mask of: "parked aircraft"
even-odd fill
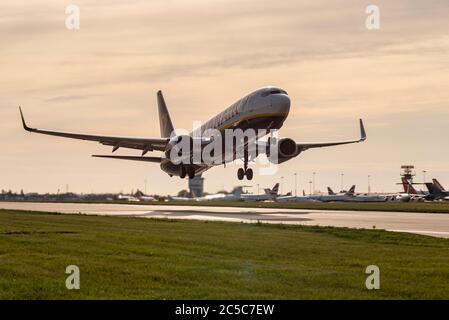
[[[360,194],[356,194],[358,195],[354,195],[352,198],[348,198],[348,199],[344,201],[351,202],[385,202],[387,201],[387,197],[383,195],[376,195]]]
[[[321,201],[311,198],[311,196],[306,196],[308,195],[303,194],[303,196],[286,196],[278,197],[276,200],[276,201],[281,202],[319,202]]]
[[[356,186],[354,184],[349,190],[344,193],[340,194],[336,194],[320,195],[313,195],[309,197],[312,199],[317,200],[323,202],[331,202],[342,201],[346,201],[354,196]]]
[[[257,195],[251,194],[243,194],[241,195],[241,199],[245,201],[274,201],[278,197],[279,187],[279,183],[276,183],[272,189],[268,188],[264,189],[264,194]]]
[[[437,179],[433,179],[431,183],[426,183],[426,186],[429,192],[430,196],[433,200],[449,200],[449,191],[446,191],[444,187],[441,185]]]
[[[243,168],[239,168],[237,172],[238,179],[242,180],[245,176],[250,181],[253,177],[253,170],[249,167],[250,155],[248,146],[252,143],[257,144],[257,152],[256,157],[261,154],[266,154],[271,162],[279,164],[294,158],[308,149],[335,146],[362,142],[366,140],[366,135],[362,120],[360,118],[360,139],[330,142],[296,142],[290,138],[259,140],[271,132],[269,130],[281,128],[290,111],[290,98],[285,90],[273,87],[266,87],[248,94],[208,121],[188,135],[180,135],[176,133],[163,96],[161,90],[157,94],[161,137],[146,137],[142,138],[83,134],[44,130],[29,127],[26,123],[21,108],[20,111],[23,128],[29,132],[82,140],[95,141],[108,146],[112,146],[112,153],[121,148],[137,149],[142,152],[141,156],[125,156],[93,155],[96,157],[149,162],[159,164],[161,169],[171,176],[187,177],[191,178],[206,171],[214,166],[226,164],[237,159],[243,159]],[[202,150],[215,141],[214,136],[207,136],[211,129],[218,131],[222,137],[226,129],[257,130],[256,141],[250,141],[244,138],[237,141],[232,140],[232,157],[228,159],[226,151],[216,163],[206,163],[202,158],[192,162],[192,153],[182,154],[174,160],[172,150],[185,140],[188,140],[190,145],[195,146],[199,145]],[[163,156],[144,157],[150,151],[163,151]],[[276,150],[277,157],[272,157],[271,150]]]
[[[244,187],[237,187],[235,188],[234,188],[233,192],[229,194],[225,193],[219,193],[215,194],[207,195],[203,197],[198,197],[194,198],[194,200],[199,201],[238,201],[242,200],[243,188]]]
[[[412,185],[409,180],[408,180],[404,177],[402,177],[401,181],[406,195],[409,195],[409,201],[413,201],[420,202],[427,200],[431,200],[432,196],[428,193],[425,193],[421,191],[419,193]],[[403,199],[407,198],[404,194]]]

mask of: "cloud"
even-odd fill
[[[66,103],[71,102],[79,100],[83,100],[89,98],[89,96],[73,95],[69,96],[62,96],[52,97],[44,100],[47,102],[64,103]]]
[[[395,163],[402,159],[414,159],[430,167],[441,168],[440,164],[417,151],[415,140],[426,146],[426,152],[448,159],[449,155],[441,146],[444,142],[428,142],[429,129],[421,129],[420,124],[442,134],[446,127],[445,122],[449,97],[449,36],[449,8],[446,0],[421,0],[376,1],[381,10],[381,30],[369,32],[365,27],[365,7],[372,1],[332,0],[304,1],[286,0],[278,4],[271,1],[233,0],[202,1],[198,0],[110,1],[77,1],[81,8],[81,30],[70,32],[64,26],[66,4],[56,0],[9,2],[3,6],[0,21],[0,66],[3,75],[0,79],[0,127],[3,153],[1,175],[5,184],[32,187],[42,174],[53,178],[40,180],[39,189],[52,190],[66,168],[58,168],[58,174],[50,174],[52,166],[60,162],[69,167],[72,184],[81,187],[85,184],[76,176],[88,168],[99,174],[95,189],[131,189],[142,179],[142,167],[131,164],[95,162],[88,158],[91,151],[109,151],[100,146],[22,134],[16,108],[18,104],[25,106],[27,114],[41,126],[59,129],[129,135],[159,135],[154,94],[158,89],[163,89],[177,127],[191,128],[191,120],[206,120],[251,90],[270,84],[285,87],[292,99],[291,113],[281,133],[299,140],[335,138],[357,135],[356,118],[365,117],[370,141],[362,146],[314,152],[284,164],[283,172],[316,166],[333,170],[363,170],[375,163],[387,172],[377,183],[387,189],[391,184],[387,173],[397,174]],[[173,192],[181,188],[178,182],[169,181],[157,167],[145,167],[146,173],[158,181],[161,192]],[[217,175],[220,179],[207,180],[209,190],[222,188],[216,181],[224,181],[229,189],[235,182],[228,171],[216,169],[209,176]],[[27,178],[18,174],[17,156],[22,158],[20,168],[30,166]],[[118,181],[113,174],[118,166],[130,175]],[[379,150],[386,150],[381,160]],[[326,162],[330,155],[333,163]]]

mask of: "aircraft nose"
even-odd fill
[[[282,94],[275,94],[277,95],[272,95],[272,106],[273,112],[277,113],[281,113],[288,114],[290,107],[290,99],[288,95]]]

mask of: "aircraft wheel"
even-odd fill
[[[193,179],[195,176],[195,170],[193,166],[189,166],[188,171],[188,173],[189,179]]]
[[[244,172],[243,168],[239,168],[237,174],[237,176],[239,180],[243,180],[244,176],[245,176],[245,172]]]
[[[180,178],[183,179],[185,178],[186,174],[186,170],[185,166],[181,165],[179,171],[180,169]]]
[[[246,176],[248,180],[252,180],[253,176],[253,171],[250,167],[248,170],[247,168],[246,175]]]

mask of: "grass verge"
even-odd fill
[[[394,233],[378,230],[361,230],[338,228],[169,220],[50,214],[0,210],[0,299],[272,299],[449,299],[449,240],[409,234]],[[381,274],[381,290],[369,291],[365,288],[365,267],[373,264],[379,266]],[[79,266],[81,273],[81,289],[69,291],[65,288],[66,267],[73,264]]]

